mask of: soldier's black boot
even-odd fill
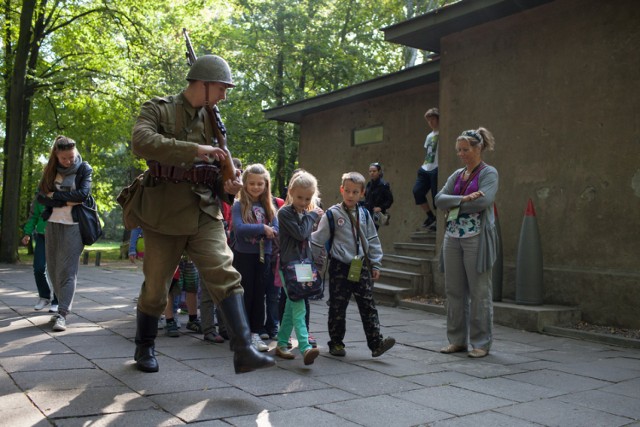
[[[159,368],[157,360],[155,356],[154,348],[154,344],[157,333],[157,326],[158,318],[146,314],[138,310],[137,313],[137,328],[135,340],[136,348],[134,356],[137,368],[144,372],[158,372]]]
[[[224,317],[224,321],[230,340],[231,348],[234,352],[234,366],[236,374],[250,372],[257,369],[275,366],[275,360],[270,356],[261,353],[251,344],[251,334],[244,305],[244,298],[242,294],[235,294],[222,300],[219,307]]]

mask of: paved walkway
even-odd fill
[[[209,426],[286,426],[300,424],[315,426],[599,426],[640,425],[640,351],[524,332],[496,325],[494,346],[489,357],[475,361],[462,354],[444,355],[436,352],[445,342],[445,318],[412,309],[378,307],[384,334],[394,336],[399,343],[387,354],[377,359],[370,358],[354,302],[350,304],[346,338],[348,355],[341,359],[327,354],[326,307],[323,301],[312,303],[312,331],[318,339],[322,353],[314,365],[305,368],[300,357],[292,361],[278,360],[278,367],[235,376],[228,344],[206,344],[199,335],[187,333],[178,338],[159,337],[156,344],[161,372],[153,374],[140,373],[132,364],[135,306],[133,301],[143,277],[138,266],[114,265],[101,267],[81,266],[74,309],[65,332],[51,333],[47,313],[33,311],[36,295],[32,273],[29,267],[0,265],[0,426],[149,426],[194,423]]]

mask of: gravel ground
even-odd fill
[[[619,328],[611,326],[607,326],[593,325],[582,321],[568,327],[578,330],[609,335],[620,336],[622,337],[640,340],[640,329],[631,329]]]
[[[581,321],[576,324],[567,326],[567,328],[589,332],[623,337],[627,338],[640,340],[640,329],[628,329],[609,326],[594,325]],[[435,295],[425,295],[423,296],[415,296],[407,299],[408,301],[443,306],[447,298]]]

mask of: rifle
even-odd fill
[[[218,142],[219,148],[225,151],[226,155],[225,159],[221,161],[221,171],[224,183],[229,179],[234,180],[236,177],[236,171],[233,163],[231,154],[226,143],[226,137],[221,130],[221,122],[220,113],[217,105],[212,106],[207,103],[205,105],[205,109],[215,137]],[[183,33],[186,44],[186,56],[188,65],[191,66],[196,62],[197,57],[193,48],[186,28],[183,28]]]

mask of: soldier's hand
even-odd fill
[[[242,188],[243,184],[241,179],[242,178],[238,177],[237,178],[233,180],[229,179],[224,183],[224,191],[228,194],[232,195],[236,195]]]
[[[220,161],[225,159],[226,155],[225,151],[217,147],[206,145],[198,145],[197,157],[206,162],[210,163],[214,161]]]

